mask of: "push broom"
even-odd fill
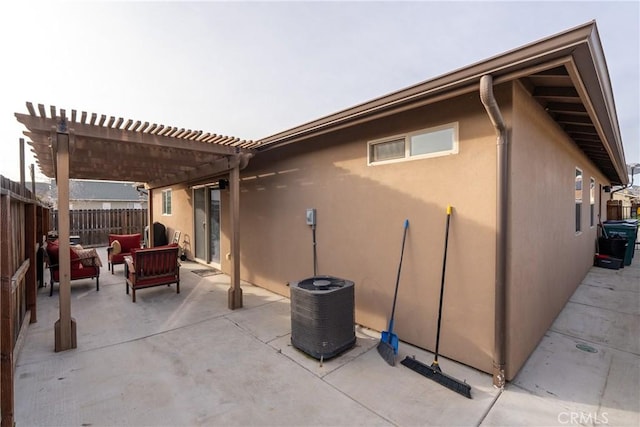
[[[446,230],[445,237],[444,255],[442,271],[439,306],[435,354],[433,363],[430,366],[418,361],[413,357],[407,357],[401,361],[401,364],[438,383],[448,388],[453,391],[471,399],[470,387],[466,382],[462,382],[442,372],[438,362],[440,334],[443,302],[447,253],[449,229],[452,207],[448,205],[447,210]]]
[[[388,331],[382,331],[381,335],[381,339],[377,347],[377,349],[382,358],[391,366],[395,366],[396,356],[398,352],[398,337],[393,331],[395,309],[398,291],[402,262],[407,231],[409,225],[409,221],[407,218],[404,223],[404,228],[401,252],[400,261],[398,269],[391,315],[389,323]]]

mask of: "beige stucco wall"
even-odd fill
[[[317,233],[318,273],[338,276],[355,281],[357,323],[379,330],[387,329],[399,259],[404,219],[410,220],[396,312],[396,332],[401,339],[428,349],[434,349],[447,204],[455,206],[451,223],[441,344],[441,353],[486,371],[491,369],[493,346],[495,219],[495,135],[476,92],[438,104],[259,154],[242,173],[241,192],[241,279],[288,296],[287,283],[313,276],[312,230],[305,222],[306,208],[316,208],[318,217]],[[460,147],[457,155],[374,166],[367,166],[367,141],[448,123],[459,121]],[[223,208],[223,230],[227,230],[227,211]],[[507,87],[500,95],[507,98],[511,95]],[[229,198],[223,191],[223,205]]]
[[[184,185],[173,185],[168,187],[157,188],[152,191],[152,202],[153,222],[160,222],[166,227],[168,240],[171,241],[174,231],[179,230],[181,234],[179,245],[184,248],[186,254],[189,259],[193,259],[192,250],[196,250],[193,246],[193,218],[192,195],[191,189]],[[172,215],[162,215],[162,190],[172,189]]]
[[[510,210],[507,321],[508,328],[507,349],[507,378],[512,379],[543,336],[587,272],[593,262],[597,227],[590,226],[589,203],[589,178],[594,177],[596,181],[596,224],[599,203],[604,203],[598,191],[601,185],[609,185],[604,177],[540,106],[532,99],[521,85],[514,84],[513,119],[510,142]],[[582,233],[575,233],[574,195],[576,166],[583,171]],[[606,206],[601,211],[606,216]]]
[[[397,305],[395,330],[400,339],[430,350],[434,350],[447,204],[455,206],[451,224],[441,342],[441,354],[490,373],[494,346],[496,136],[476,93],[470,94],[258,154],[241,174],[240,197],[241,279],[288,297],[288,283],[313,275],[312,229],[305,223],[306,208],[318,209],[317,239],[318,273],[354,280],[356,292],[356,323],[378,330],[387,329],[398,265],[404,220],[410,221]],[[510,154],[509,197],[509,237],[507,275],[507,378],[512,380],[591,266],[597,228],[589,225],[589,178],[596,178],[596,189],[609,184],[595,167],[517,82],[496,86],[495,95],[509,129]],[[374,166],[367,166],[367,142],[456,121],[459,126],[459,154]],[[173,185],[173,215],[161,216],[161,188],[153,191],[154,220],[164,223],[171,234],[177,228],[193,243],[193,214],[190,188]],[[584,183],[581,234],[574,231],[574,177],[576,166],[583,170]],[[229,253],[229,190],[221,190],[221,254]],[[606,196],[596,191],[596,211],[606,215]],[[230,272],[230,262],[222,256],[222,271]]]

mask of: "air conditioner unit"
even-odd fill
[[[354,299],[354,282],[330,276],[316,276],[291,283],[291,344],[298,349],[319,360],[333,357],[351,348],[356,343],[355,328]]]

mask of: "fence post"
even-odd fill
[[[10,195],[0,195],[0,202],[0,402],[1,426],[14,426],[14,388],[13,355],[14,332],[13,317],[13,299],[11,295],[12,284],[11,279],[13,274],[11,263],[11,234]]]

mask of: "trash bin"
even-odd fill
[[[608,238],[604,237],[600,237],[598,240],[599,254],[607,255],[620,260],[624,263],[624,261],[628,244],[627,239],[621,236],[609,236]]]
[[[617,220],[615,221],[605,221],[603,225],[609,240],[615,240],[615,238],[624,239],[626,243],[625,251],[623,257],[621,257],[624,261],[624,265],[630,265],[634,256],[638,227],[638,220]]]

